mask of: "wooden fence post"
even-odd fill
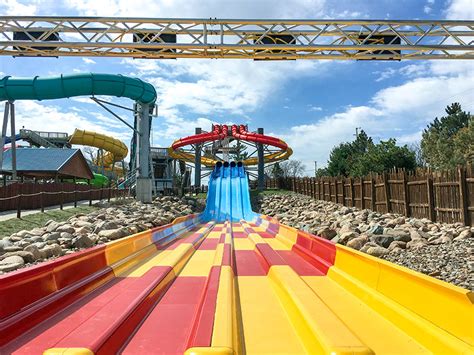
[[[467,226],[469,221],[467,220],[469,219],[468,212],[468,208],[466,188],[466,178],[465,174],[464,167],[458,167],[459,188],[460,194],[461,217],[462,222]]]
[[[365,209],[365,205],[364,188],[364,181],[363,177],[361,177],[359,178],[360,182],[360,191],[361,205],[361,209]]]
[[[404,196],[404,200],[405,216],[410,217],[410,206],[409,193],[407,181],[407,174],[405,170],[403,170],[403,182]]]
[[[345,178],[342,178],[342,205],[347,206],[345,198]]]
[[[376,211],[376,194],[375,179],[372,175],[371,178],[371,209],[374,211]]]
[[[74,184],[74,208],[77,208],[77,186],[78,185]]]
[[[44,213],[44,202],[43,195],[44,191],[43,184],[39,185],[41,186],[40,197],[40,204],[41,212]]]
[[[390,192],[387,173],[384,172],[383,175],[384,190],[385,194],[386,202],[387,213],[390,213]]]
[[[92,206],[92,194],[93,190],[89,179],[88,187],[89,189],[89,206]]]
[[[429,174],[427,177],[426,185],[427,183],[427,193],[428,201],[429,219],[434,222],[436,221],[436,216],[434,203],[434,199],[433,182],[432,178]]]
[[[58,184],[60,185],[60,210],[63,210],[63,190],[64,184],[62,183]]]
[[[351,196],[351,207],[354,207],[355,202],[354,199],[354,191],[353,178],[351,178],[353,177],[349,178],[349,188]]]
[[[17,218],[20,219],[21,217],[21,211],[22,197],[23,187],[23,183],[19,184],[20,187],[19,192],[17,199]]]

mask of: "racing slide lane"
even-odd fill
[[[254,220],[258,215],[252,211],[250,203],[250,197],[247,174],[243,166],[242,162],[226,162],[224,163],[218,162],[210,176],[209,189],[206,206],[203,216],[204,220],[211,220],[219,222],[227,221]]]
[[[462,289],[281,224],[269,217],[255,214],[253,219],[234,222],[228,217],[236,215],[233,204],[217,196],[225,192],[231,199],[240,194],[251,206],[247,194],[237,188],[239,166],[222,166],[215,168],[215,175],[210,181],[208,204],[218,201],[228,203],[228,214],[215,216],[226,220],[208,220],[206,213],[178,218],[172,224],[150,230],[29,268],[0,276],[0,353],[35,354],[114,354],[236,354],[287,353],[334,354],[409,353],[473,353],[472,292]],[[229,190],[217,189],[228,184]]]

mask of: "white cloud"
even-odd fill
[[[420,139],[422,130],[437,116],[443,115],[446,106],[455,101],[460,102],[465,110],[472,109],[473,98],[472,93],[474,89],[473,85],[474,71],[474,66],[462,61],[438,61],[422,67],[405,66],[405,73],[414,73],[423,72],[425,77],[413,77],[403,84],[382,89],[373,96],[368,105],[349,107],[343,111],[309,123],[292,127],[289,132],[275,132],[276,136],[283,138],[293,149],[295,158],[303,161],[306,166],[312,166],[314,160],[318,160],[318,165],[322,166],[326,164],[331,149],[342,142],[352,140],[356,127],[362,127],[368,134],[377,139],[397,138],[399,144],[412,143]]]
[[[85,57],[82,58],[82,59],[85,64],[95,64],[97,63],[93,60],[89,58]]]
[[[309,106],[308,104],[308,111],[313,112],[322,111],[323,109],[322,107],[318,106],[314,106],[310,104]]]
[[[432,8],[429,6],[425,5],[423,8],[423,12],[426,14],[430,14],[432,12]]]
[[[157,1],[141,0],[136,0],[132,1],[126,0],[66,0],[65,4],[84,15],[91,16],[132,16],[189,18],[196,17],[209,18],[213,17],[222,18],[287,18],[316,17],[321,16],[325,1],[323,0],[299,0],[288,2],[285,0],[267,0],[255,1],[251,0],[235,1],[226,1],[225,4],[221,1],[217,0],[204,1],[196,0],[176,0],[172,1],[166,0]]]
[[[30,1],[26,4],[23,3],[16,0],[3,0],[0,6],[0,12],[6,15],[15,16],[21,16],[36,15],[38,8],[38,1]]]
[[[474,20],[474,0],[451,0],[446,11],[447,18],[453,20]]]
[[[285,83],[289,80],[303,77],[307,78],[325,75],[326,71],[319,69],[324,66],[333,65],[329,62],[307,61],[285,62],[261,62],[234,60],[211,61],[207,60],[191,59],[187,60],[169,61],[127,60],[121,62],[130,69],[130,75],[143,77],[155,86],[158,94],[159,116],[160,127],[156,136],[161,139],[159,145],[167,145],[172,140],[182,136],[183,126],[188,126],[192,130],[197,123],[202,124],[206,123],[205,129],[209,129],[212,121],[222,123],[237,114],[240,122],[245,117],[249,121],[248,115],[265,105],[266,100],[273,95],[280,95]],[[200,116],[199,123],[194,119],[184,119],[186,111]]]

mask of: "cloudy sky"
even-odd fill
[[[153,123],[153,146],[167,146],[176,138],[191,134],[197,126],[209,130],[212,123],[247,123],[252,130],[263,126],[267,132],[285,139],[294,150],[294,158],[303,160],[307,167],[307,174],[312,174],[315,159],[320,167],[325,165],[331,148],[338,143],[352,139],[356,127],[361,127],[377,140],[395,137],[401,144],[419,141],[422,129],[435,117],[443,114],[444,107],[454,101],[460,102],[466,110],[474,111],[474,61],[339,62],[335,61],[257,62],[246,60],[142,60],[106,58],[20,58],[0,57],[0,76],[43,76],[79,72],[120,73],[125,75],[136,76],[153,84],[158,92],[159,116]],[[412,19],[474,19],[474,0],[373,0],[365,1],[343,0],[244,0],[240,1],[218,0],[205,1],[197,0],[43,0],[3,0],[0,4],[0,15],[59,15],[230,18],[313,18]],[[72,133],[75,128],[88,129],[111,134],[129,142],[131,135],[130,130],[86,97],[43,102],[23,101],[17,104],[17,126],[40,130],[62,131]],[[126,110],[120,115],[131,122],[133,118]],[[131,105],[130,100],[114,99],[117,103]]]

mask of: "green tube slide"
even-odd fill
[[[41,78],[37,76],[32,78],[16,78],[7,76],[0,80],[0,100],[44,100],[66,98],[77,96],[92,95],[104,95],[120,97],[126,97],[144,104],[152,104],[156,101],[157,95],[154,87],[148,83],[136,78],[132,78],[120,75],[106,74],[84,73],[85,74],[64,75]]]

